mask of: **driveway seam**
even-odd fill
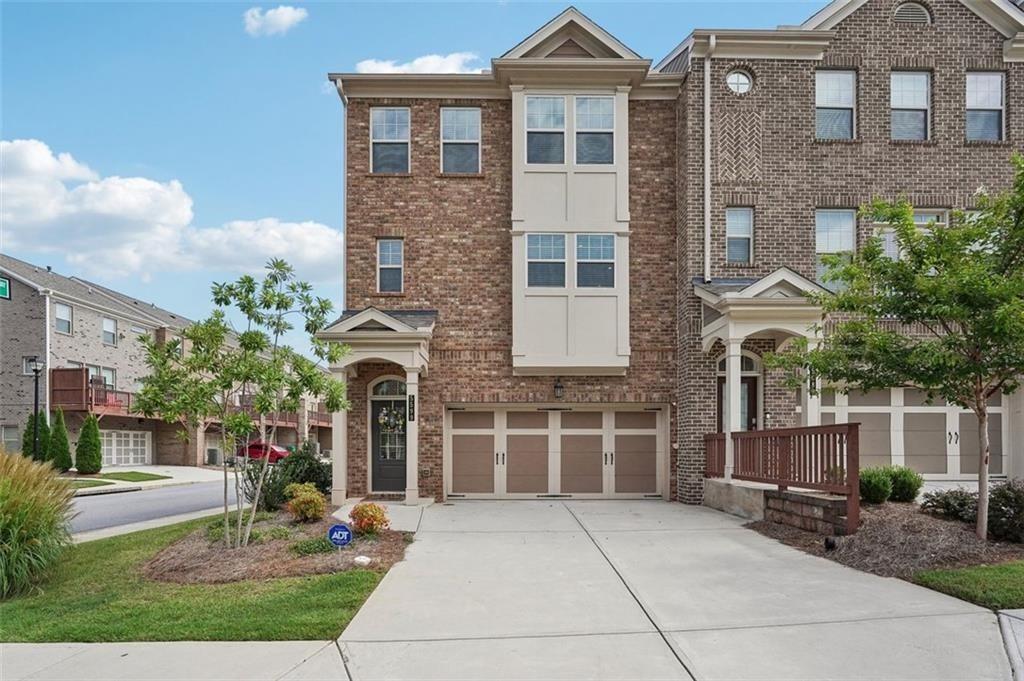
[[[344,651],[341,646],[340,639],[336,639],[333,643],[339,654],[346,676],[349,681],[355,681],[351,671],[348,666],[348,662]]]
[[[493,636],[461,636],[432,638],[378,639],[358,639],[346,638],[343,643],[432,643],[454,641],[520,640],[566,638],[576,638],[610,636],[624,636],[647,635],[656,634],[656,630],[639,630],[635,631],[599,632],[576,632],[529,634],[512,634]]]
[[[604,559],[654,628],[672,654],[690,678],[696,681],[698,677],[686,662],[666,634],[657,623],[632,588],[606,553],[590,532],[568,505],[562,502],[563,507],[574,519]]]
[[[304,664],[327,648],[330,644],[330,642],[326,642],[323,646],[319,648],[312,654],[297,662],[277,676],[275,677],[275,681],[278,681],[286,676]]]

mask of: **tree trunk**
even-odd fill
[[[979,430],[979,455],[977,516],[976,535],[983,540],[987,538],[989,495],[988,475],[989,473],[990,445],[988,427],[988,412],[986,400],[981,400],[977,413]]]
[[[255,492],[252,506],[241,545],[247,546],[257,511],[262,490],[269,468],[270,451],[268,450],[264,458],[260,476]],[[276,439],[277,422],[276,418],[269,437],[264,437],[263,442],[269,448]]]

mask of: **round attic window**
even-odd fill
[[[752,79],[749,73],[741,70],[733,70],[727,75],[726,82],[730,90],[737,94],[746,94],[752,89]]]

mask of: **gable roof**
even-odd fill
[[[347,310],[340,317],[329,324],[323,333],[344,333],[357,330],[376,331],[392,331],[406,334],[421,331],[428,331],[432,329],[437,317],[437,310],[383,310],[373,307],[368,307],[361,309]]]
[[[503,59],[510,59],[536,57],[543,57],[560,48],[569,39],[592,56],[598,58],[642,59],[639,55],[574,7],[570,6],[500,57]]]
[[[1024,11],[1009,0],[960,0],[960,2],[1001,33],[1005,38],[1012,38],[1024,30]],[[799,28],[807,30],[828,30],[833,28],[868,2],[868,0],[833,0],[801,24]]]
[[[160,322],[164,326],[176,329],[181,329],[192,324],[192,320],[155,305],[103,286],[77,277],[72,277],[71,279],[91,287],[103,294],[139,312]]]

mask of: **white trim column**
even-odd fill
[[[817,426],[821,425],[821,397],[820,393],[821,387],[820,379],[814,378],[814,385],[809,382],[802,390],[802,407],[804,426]],[[813,350],[817,348],[820,342],[817,338],[808,338],[808,350]]]
[[[347,499],[347,410],[332,413],[332,480],[331,503],[336,506],[343,505]]]
[[[726,373],[723,394],[724,411],[723,418],[723,429],[725,437],[725,455],[724,476],[725,480],[731,480],[735,464],[735,454],[731,434],[742,429],[740,421],[741,411],[741,350],[743,339],[727,339],[726,344]]]
[[[418,424],[420,407],[418,397],[418,386],[419,368],[406,367],[406,390],[407,408],[406,431],[406,478],[405,505],[415,505],[419,503],[418,488]]]

